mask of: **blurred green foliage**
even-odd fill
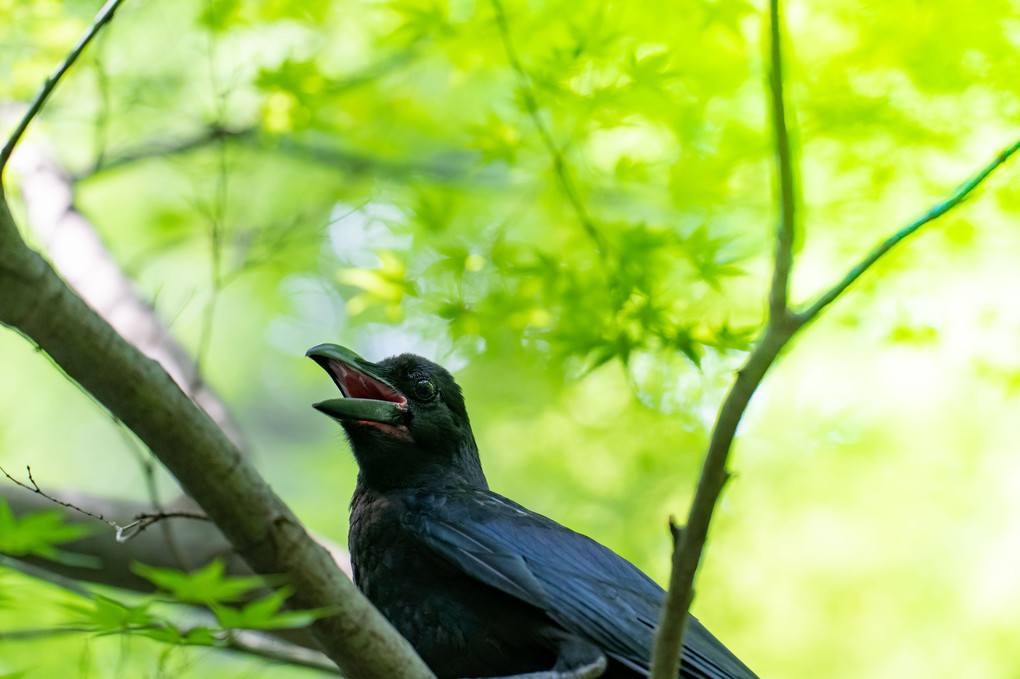
[[[19,518],[14,516],[7,503],[0,497],[0,553],[12,556],[37,556],[59,561],[67,559],[68,555],[62,553],[57,546],[61,543],[80,538],[93,532],[87,526],[65,524],[60,511],[45,512],[29,515]]]
[[[76,201],[174,333],[200,357],[206,378],[236,410],[265,474],[311,527],[342,540],[356,470],[336,430],[307,406],[332,390],[302,353],[318,341],[340,341],[372,359],[410,350],[446,363],[463,384],[492,487],[613,547],[662,581],[668,569],[667,515],[685,513],[716,407],[762,320],[774,219],[770,140],[764,101],[760,6],[740,0],[684,0],[676,3],[504,2],[507,25],[523,73],[515,72],[490,1],[185,0],[128,4],[66,80],[29,136],[52,146],[76,177]],[[1020,395],[1019,176],[1013,166],[992,179],[976,199],[884,262],[795,344],[757,395],[744,425],[698,584],[695,613],[763,677],[939,677],[1020,675],[1014,628],[1020,600],[1020,470],[1013,429]],[[832,283],[874,243],[917,214],[1011,141],[1020,116],[1020,9],[1010,1],[893,3],[838,1],[788,4],[789,78],[804,195],[793,295],[803,301]],[[0,464],[31,464],[38,479],[103,494],[145,497],[141,473],[115,425],[18,336],[1,333]],[[252,665],[133,639],[124,648],[89,636],[0,643],[0,676],[238,676]],[[74,41],[100,3],[77,0],[0,0],[0,99],[24,103]],[[48,587],[0,570],[0,631],[58,624],[60,607],[28,605],[57,597]]]

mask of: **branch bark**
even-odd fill
[[[314,622],[311,630],[329,657],[352,679],[386,676],[433,677],[424,663],[336,566],[328,552],[312,540],[295,517],[209,417],[187,397],[161,367],[123,339],[57,276],[52,267],[22,241],[4,198],[0,192],[0,321],[34,341],[72,378],[108,408],[148,446],[215,523],[252,568],[262,574],[284,574],[295,591],[293,603],[299,608],[335,607],[337,614]]]
[[[212,522],[189,522],[186,530],[174,531],[174,539],[180,550],[171,550],[162,531],[150,529],[143,531],[120,543],[115,541],[113,532],[82,513],[56,505],[39,495],[11,484],[0,486],[0,501],[7,504],[15,517],[47,511],[60,511],[64,524],[102,527],[93,534],[61,545],[60,549],[81,558],[64,563],[39,557],[23,557],[19,559],[51,572],[85,582],[106,585],[139,592],[151,592],[153,584],[131,572],[131,563],[136,562],[161,568],[191,571],[204,567],[216,558],[223,559],[227,575],[246,576],[254,573],[236,553],[230,543]],[[144,502],[93,496],[74,491],[62,490],[53,493],[58,499],[122,524],[130,522],[139,515],[171,511],[186,511],[194,507],[194,502],[184,495],[160,507]],[[316,535],[316,540],[331,554],[336,565],[350,576],[349,556],[341,546]],[[86,567],[73,564],[92,562],[96,567]],[[169,519],[164,522],[173,526],[178,520]]]
[[[74,293],[47,262],[23,241],[7,204],[4,185],[0,181],[0,291],[0,322],[23,334],[46,352],[63,371],[119,418],[145,443],[218,526],[240,555],[257,573],[283,575],[294,591],[291,603],[300,609],[329,608],[336,614],[312,622],[311,631],[325,652],[347,676],[353,679],[396,676],[432,679],[432,674],[409,645],[340,571],[327,551],[309,537],[300,523],[214,422],[187,397],[159,364],[143,355]],[[25,130],[65,74],[104,24],[108,23],[123,0],[108,0],[91,26],[46,82],[0,153],[0,174]]]
[[[942,216],[962,203],[994,172],[1020,151],[1020,138],[1012,144],[1004,149],[978,172],[958,187],[948,198],[932,207],[914,221],[902,228],[879,244],[854,267],[837,283],[797,314],[803,324],[810,322],[830,304],[840,296],[883,256],[927,224]]]
[[[672,555],[672,568],[668,590],[654,644],[650,679],[675,679],[679,670],[687,615],[693,596],[693,582],[703,554],[712,515],[729,475],[727,461],[739,423],[753,395],[792,337],[816,317],[891,249],[924,226],[958,206],[999,167],[1020,150],[1020,140],[1003,150],[986,166],[944,200],[879,244],[839,282],[799,313],[790,310],[788,286],[793,267],[793,247],[795,236],[795,206],[799,200],[787,123],[787,110],[784,99],[781,50],[782,39],[779,0],[770,0],[768,29],[769,61],[768,97],[771,111],[778,184],[779,221],[774,252],[774,270],[768,296],[768,319],[763,333],[740,370],[718,413],[686,525]]]

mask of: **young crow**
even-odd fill
[[[419,356],[404,354],[374,364],[338,345],[320,344],[307,353],[330,374],[344,397],[318,403],[314,407],[343,424],[360,470],[352,502],[349,545],[356,584],[413,646],[440,679],[513,676],[524,679],[634,678],[648,676],[652,638],[665,592],[632,564],[600,544],[488,490],[460,388],[445,369]],[[756,679],[754,675],[692,616],[688,621],[680,676],[685,679]]]

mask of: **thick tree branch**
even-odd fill
[[[76,61],[101,28],[112,19],[123,0],[108,0],[96,16],[92,25],[88,28],[68,55],[47,79],[3,147],[0,151],[0,179],[13,150],[18,143],[29,125],[39,112],[63,76]]]
[[[295,591],[294,604],[302,608],[335,607],[337,614],[312,623],[312,632],[329,657],[352,679],[386,676],[431,677],[431,673],[409,646],[336,567],[330,555],[306,533],[300,523],[208,416],[196,407],[160,366],[123,339],[70,289],[38,254],[26,246],[0,193],[0,317],[0,321],[34,340],[63,370],[135,432],[197,502],[257,573],[284,575]]]

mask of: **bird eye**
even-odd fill
[[[432,400],[438,395],[438,390],[436,386],[430,379],[422,377],[415,382],[412,388],[413,394],[416,399],[420,401],[427,402]]]

